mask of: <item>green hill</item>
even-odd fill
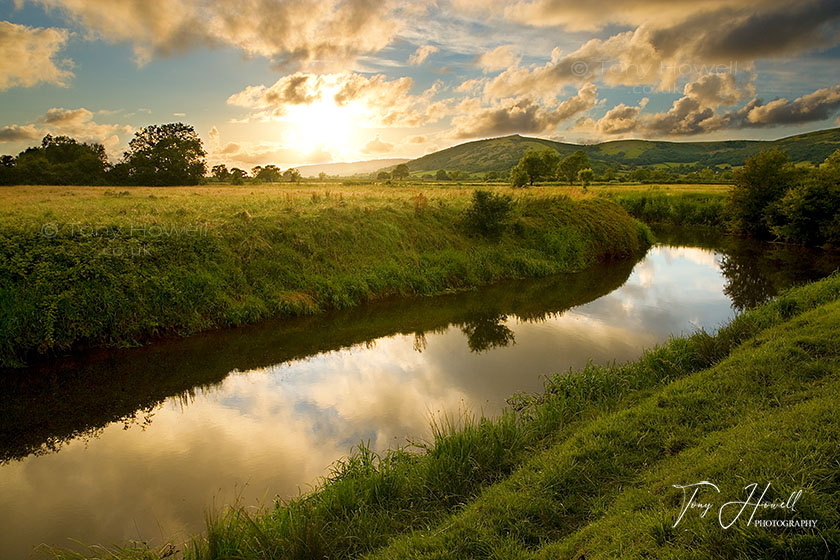
[[[508,170],[530,149],[553,148],[563,157],[577,150],[583,150],[595,164],[646,165],[699,165],[709,167],[728,164],[734,166],[742,165],[748,157],[760,151],[777,147],[786,151],[794,162],[821,162],[840,146],[840,127],[792,136],[772,141],[739,140],[704,142],[672,142],[641,140],[620,140],[588,145],[578,145],[515,135],[469,142],[430,154],[408,162],[411,172],[432,172],[442,169],[479,173]]]

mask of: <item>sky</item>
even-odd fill
[[[0,152],[14,155],[51,133],[103,144],[112,160],[118,161],[135,131],[149,124],[183,122],[194,126],[204,143],[209,163],[246,168],[270,163],[280,166],[418,156],[474,139],[519,134],[582,144],[630,137],[669,140],[771,139],[840,125],[840,0],[586,0],[413,0],[0,0]]]

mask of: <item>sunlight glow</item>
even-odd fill
[[[294,147],[304,153],[309,153],[319,150],[325,150],[335,155],[347,152],[358,130],[357,121],[359,112],[352,104],[337,106],[329,95],[324,99],[310,105],[299,105],[291,107],[288,113],[280,119],[289,126],[286,132]]]

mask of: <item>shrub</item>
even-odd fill
[[[513,200],[511,196],[498,194],[482,190],[474,190],[472,198],[472,203],[466,212],[465,223],[469,231],[486,237],[498,237],[503,231],[513,207]]]
[[[775,150],[765,151],[748,158],[743,168],[737,170],[734,174],[734,187],[731,192],[727,209],[731,222],[731,226],[734,231],[759,237],[768,237],[770,232],[767,226],[766,216],[768,207],[783,197],[793,181],[795,172],[785,152]]]

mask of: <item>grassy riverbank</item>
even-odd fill
[[[493,191],[514,193],[516,203],[500,237],[486,238],[469,231],[464,219],[474,189],[446,187],[353,187],[343,188],[269,186],[167,188],[19,187],[3,189],[0,219],[0,365],[18,364],[28,356],[90,346],[135,344],[156,336],[182,335],[222,326],[241,325],[267,317],[312,314],[324,309],[349,307],[373,299],[395,295],[425,295],[474,287],[504,278],[533,277],[583,269],[597,261],[637,255],[650,243],[650,232],[614,204],[604,200],[559,196],[556,190],[517,192],[504,188]]]
[[[639,361],[615,367],[593,367],[549,379],[544,393],[511,398],[512,410],[498,418],[442,422],[434,441],[418,450],[395,450],[379,456],[364,448],[336,465],[333,476],[310,494],[256,514],[235,507],[210,517],[208,534],[194,540],[184,553],[188,559],[257,558],[637,558],[836,557],[840,549],[839,424],[835,409],[840,393],[840,276],[835,276],[785,293],[773,301],[741,315],[713,336],[701,332],[647,352]],[[726,530],[718,522],[718,509],[724,502],[747,499],[746,484],[771,485],[763,501],[777,503],[803,489],[795,511],[761,508],[754,519],[817,519],[816,528],[783,530],[746,524],[751,508]],[[705,492],[699,499],[716,505],[704,519],[692,508],[674,528],[682,506],[682,492],[674,486],[704,481],[714,482],[722,493]],[[154,558],[172,551],[127,550],[92,552],[103,558]],[[732,506],[723,513],[726,524],[736,517]]]
[[[630,215],[649,224],[714,227],[720,229],[724,228],[726,215],[725,210],[727,195],[725,191],[693,192],[682,192],[670,193],[654,188],[646,191],[624,192],[615,190],[606,192],[605,196],[621,205]]]

